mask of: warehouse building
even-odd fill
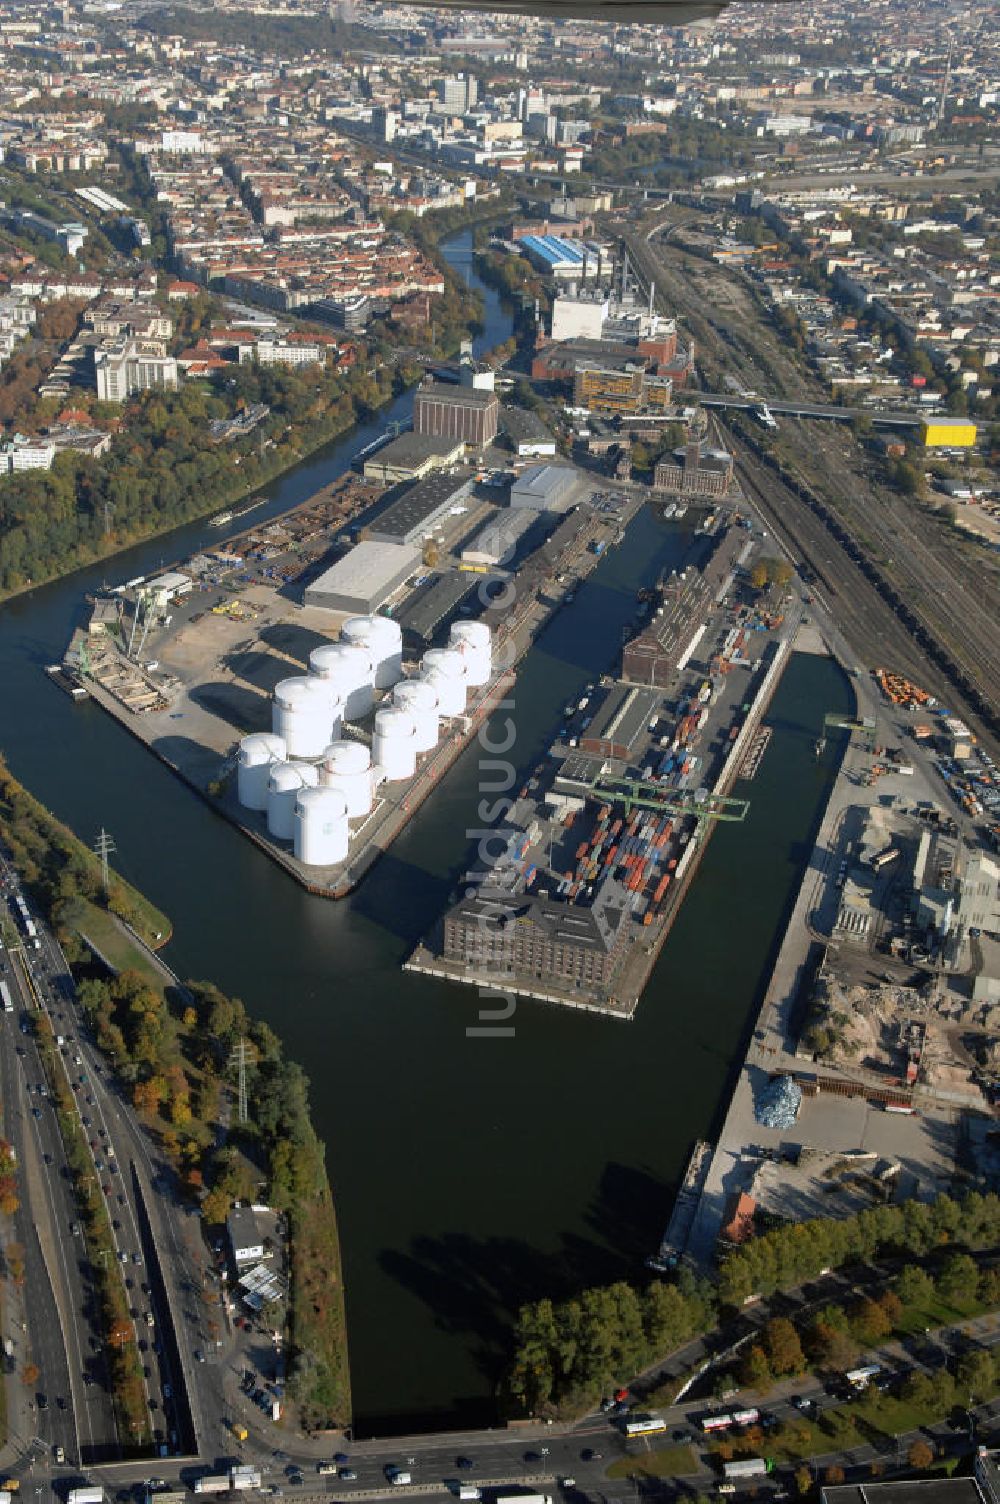
[[[541,894],[513,894],[484,887],[458,902],[444,917],[444,955],[447,960],[463,963],[475,970],[483,970],[499,980],[506,974],[589,990],[606,986],[618,961],[627,927],[621,923],[624,911],[617,912],[618,924],[595,909],[563,904]]]
[[[670,685],[680,659],[732,573],[746,545],[746,537],[738,528],[713,535],[710,554],[701,567],[690,566],[681,573],[672,575],[664,587],[660,606],[655,617],[638,636],[626,645],[623,652],[622,678],[631,683],[665,688]]]
[[[723,449],[702,449],[696,442],[676,449],[671,457],[658,463],[655,468],[654,489],[673,494],[710,497],[722,497],[727,494],[733,481],[734,465],[732,456]]]
[[[555,457],[556,452],[556,440],[535,412],[519,408],[504,408],[502,418],[502,428],[515,454],[521,458]]]
[[[466,472],[458,476],[450,474],[433,474],[416,483],[372,521],[366,528],[367,536],[379,542],[411,544],[424,539],[432,533],[436,523],[446,515],[453,506],[462,504],[463,499],[468,497],[471,487],[471,476]]]
[[[627,764],[641,743],[651,721],[659,712],[662,696],[654,691],[619,684],[609,693],[580,742],[581,751],[590,755],[615,759]]]
[[[509,567],[516,554],[520,541],[537,520],[537,512],[526,507],[513,510],[499,511],[480,529],[462,550],[461,555],[462,566],[466,568],[486,568],[499,565]]]
[[[402,542],[365,541],[357,544],[342,558],[321,574],[304,592],[304,604],[329,610],[365,615],[374,613],[420,566],[421,555],[418,549]]]
[[[511,487],[510,504],[513,509],[529,508],[535,511],[563,511],[567,509],[570,497],[576,488],[576,474],[570,467],[555,465],[536,465],[526,469]]]
[[[424,644],[429,644],[441,628],[458,610],[462,603],[478,586],[477,575],[455,571],[442,575],[435,575],[428,583],[409,598],[397,614],[397,619],[404,632]]]
[[[430,434],[419,434],[410,432],[398,435],[365,459],[363,473],[364,479],[387,486],[419,480],[436,469],[444,469],[460,463],[465,447],[461,441]]]
[[[465,386],[455,386],[431,381],[419,387],[414,396],[414,432],[453,439],[474,448],[481,448],[492,443],[496,437],[499,420],[499,401],[494,391]]]

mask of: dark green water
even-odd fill
[[[182,976],[210,977],[272,1023],[312,1077],[315,1124],[326,1142],[343,1243],[358,1431],[490,1420],[492,1385],[512,1315],[520,1301],[638,1272],[658,1243],[691,1143],[715,1122],[832,776],[830,762],[816,764],[811,746],[825,711],[848,708],[847,685],[829,660],[795,656],[771,708],[775,735],[753,786],[750,819],[715,836],[632,1026],[520,1003],[511,1039],[469,1038],[479,1002],[475,991],[400,973],[399,964],[445,900],[477,820],[479,752],[471,748],[353,899],[335,906],[306,895],[92,705],[77,706],[47,682],[41,668],[60,655],[84,589],[149,570],[220,535],[198,525],[11,603],[0,611],[0,743],[16,775],[90,842],[102,824],[117,838],[119,868],[171,916],[177,931],[166,958]],[[526,769],[536,762],[568,696],[612,663],[638,588],[679,556],[678,533],[645,513],[547,630],[522,666],[515,694],[513,762]],[[379,425],[318,456],[272,488],[272,512],[303,497],[343,468]],[[485,345],[504,338],[504,312],[491,294]]]

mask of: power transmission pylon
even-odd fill
[[[112,836],[102,828],[94,846],[95,851],[101,859],[102,883],[105,895],[107,897],[109,884],[109,872],[108,861],[109,855],[116,851],[116,845]]]
[[[248,1104],[246,1074],[246,1068],[248,1063],[252,1064],[254,1059],[254,1048],[242,1037],[239,1042],[233,1049],[230,1056],[230,1065],[236,1065],[238,1072],[238,1093],[237,1116],[240,1124],[245,1124],[248,1119]]]

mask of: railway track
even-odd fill
[[[742,471],[748,490],[776,532],[806,562],[826,588],[848,640],[867,664],[890,664],[922,683],[996,741],[1000,736],[1000,613],[982,602],[995,583],[986,566],[970,589],[968,561],[956,546],[937,533],[934,523],[902,498],[882,490],[854,470],[842,436],[792,423],[782,427],[792,453],[792,466],[781,465],[752,440],[741,444],[727,424],[726,435],[742,453]],[[801,361],[779,349],[772,323],[758,307],[754,327],[735,309],[701,295],[693,279],[726,275],[678,251],[629,236],[629,251],[643,276],[654,279],[670,311],[681,317],[697,341],[700,363],[710,362],[718,385],[728,367],[753,387],[767,374],[776,390],[815,388],[815,377],[801,369]]]
[[[985,701],[936,639],[917,620],[823,502],[815,497],[819,511],[802,499],[797,490],[776,476],[745,439],[728,430],[728,437],[740,468],[741,483],[778,538],[815,573],[821,593],[825,592],[842,631],[863,664],[890,666],[919,682],[996,741],[1000,731],[995,702]]]
[[[839,456],[828,440],[810,435],[810,440],[832,455],[823,500],[833,507],[862,549],[869,534],[892,569],[892,581],[924,633],[939,641],[985,704],[1000,708],[1000,640],[995,609],[983,609],[983,595],[989,593],[989,580],[976,576],[977,597],[954,566],[950,552],[945,546],[933,551],[926,541],[926,519],[914,517],[898,497],[871,495],[872,505],[861,510],[857,496],[835,478]],[[808,475],[800,473],[794,478],[808,486]],[[801,430],[794,436],[804,443]]]

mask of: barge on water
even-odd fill
[[[61,664],[54,664],[46,667],[45,671],[55,685],[61,689],[75,701],[79,702],[89,698],[89,692],[81,677],[73,670]]]

